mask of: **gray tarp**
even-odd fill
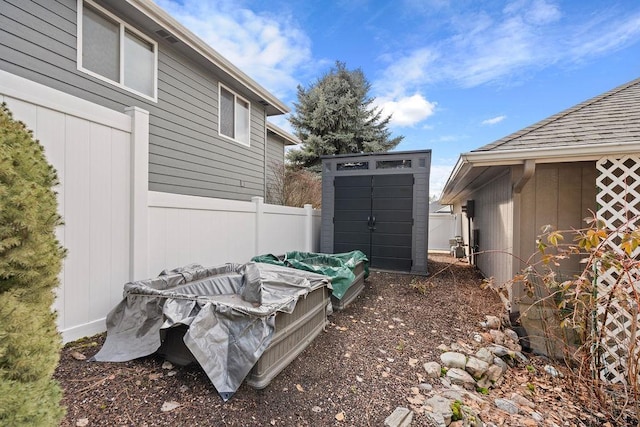
[[[155,279],[127,283],[124,288],[124,299],[107,315],[107,337],[103,347],[91,360],[117,362],[126,361],[152,354],[161,347],[161,330],[185,324],[188,328],[184,336],[184,342],[225,401],[232,396],[270,343],[274,332],[276,312],[292,313],[299,298],[322,286],[331,286],[328,278],[321,275],[268,264],[250,262],[244,265],[231,264],[210,268],[193,265],[163,273]]]

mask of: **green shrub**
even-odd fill
[[[463,403],[459,400],[454,400],[456,401],[452,402],[450,406],[452,411],[452,416],[451,420],[454,421],[458,421],[463,419],[462,404]]]
[[[55,227],[60,224],[55,193],[51,188],[57,184],[56,172],[46,161],[43,148],[21,122],[16,122],[4,104],[0,108],[0,425],[23,426],[57,426],[65,412],[60,405],[61,389],[52,376],[59,359],[61,340],[56,328],[56,316],[51,307],[64,253],[55,236]]]

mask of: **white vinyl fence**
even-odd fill
[[[429,213],[429,222],[428,247],[429,251],[449,252],[451,247],[449,240],[454,238],[456,235],[456,218],[453,214],[443,213]]]
[[[45,148],[46,156],[56,169],[61,183],[57,189],[59,209],[65,223],[57,231],[58,240],[69,251],[64,263],[54,308],[58,313],[58,325],[65,342],[104,331],[106,314],[122,297],[123,286],[127,281],[144,279],[155,276],[161,271],[196,262],[208,266],[229,262],[244,263],[256,254],[279,253],[291,250],[319,251],[320,213],[308,207],[292,208],[264,204],[262,198],[257,197],[251,202],[245,202],[186,196],[148,191],[148,151],[149,117],[146,111],[133,107],[120,113],[0,70],[0,101],[6,102],[16,119],[23,121]]]
[[[162,269],[175,267],[195,262],[207,266],[228,262],[245,263],[254,255],[267,253],[280,254],[291,250],[318,251],[320,213],[309,206],[305,208],[295,208],[263,204],[263,197],[254,197],[252,202],[247,202],[180,195],[156,192],[149,192],[149,267],[146,276],[156,276]]]

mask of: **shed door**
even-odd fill
[[[346,177],[336,177],[334,181],[335,188],[334,217],[334,252],[339,253],[359,250],[365,253],[373,266],[371,258],[371,232],[368,219],[371,215],[371,176],[348,176]]]
[[[413,189],[413,174],[397,175],[353,176],[335,178],[334,236],[334,252],[338,253],[359,249],[369,257],[371,267],[394,270],[409,271],[412,265]]]
[[[413,175],[409,174],[401,175],[379,175],[373,176],[372,195],[372,215],[375,220],[374,229],[371,234],[371,250],[372,266],[375,259],[375,267],[386,269],[405,271],[410,271],[412,266],[412,239],[413,217]]]

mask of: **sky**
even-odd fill
[[[395,151],[432,149],[430,192],[433,197],[439,195],[459,155],[499,139],[563,110],[640,76],[640,1],[636,0],[337,0],[155,0],[161,7],[247,74],[293,109],[298,85],[308,88],[340,61],[349,69],[361,69],[370,83],[376,106],[392,117],[389,128],[393,136],[405,136]],[[273,123],[292,132],[286,116],[270,117]]]

